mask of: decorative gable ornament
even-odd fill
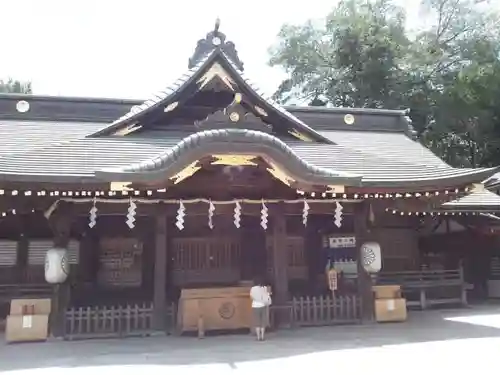
[[[53,284],[59,284],[65,282],[69,274],[69,266],[68,253],[66,249],[62,248],[54,248],[47,251],[45,258],[45,279],[48,283]]]
[[[369,273],[377,273],[381,271],[382,265],[382,259],[381,248],[379,244],[375,242],[368,242],[361,245],[361,250],[362,264],[364,269]]]
[[[207,34],[205,38],[198,41],[194,54],[189,60],[189,64],[188,65],[189,69],[194,68],[203,58],[216,49],[218,49],[226,55],[239,70],[244,71],[244,63],[240,60],[234,43],[230,41],[226,41],[226,35],[219,31],[220,25],[220,19],[217,18],[215,24],[214,29]]]

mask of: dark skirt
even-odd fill
[[[253,322],[254,328],[267,327],[269,326],[269,311],[268,307],[254,307],[253,309],[252,307],[253,318]]]

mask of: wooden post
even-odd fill
[[[71,269],[70,274],[67,280],[61,284],[55,284],[53,287],[52,300],[51,325],[50,323],[52,336],[57,337],[63,337],[65,333],[64,327],[66,310],[70,302],[70,286],[72,274]],[[70,234],[73,218],[72,211],[73,205],[68,202],[60,202],[58,208],[51,216],[50,221],[54,237],[53,240],[54,247],[59,248],[67,249],[70,238]]]
[[[365,270],[362,263],[362,257],[361,248],[363,243],[367,241],[369,232],[368,227],[368,221],[369,203],[365,201],[355,204],[354,211],[354,225],[358,258],[357,264],[358,280],[358,294],[361,299],[361,318],[364,323],[371,322],[374,320],[374,299],[372,287],[372,280],[370,275]]]
[[[167,261],[167,216],[165,210],[162,210],[162,204],[156,215],[155,232],[155,246],[154,269],[154,290],[153,313],[153,329],[160,331],[165,331],[166,327],[166,283]]]
[[[273,241],[272,240],[273,248],[272,252],[273,254],[273,262],[274,268],[273,272],[274,278],[273,282],[274,286],[273,295],[273,303],[277,305],[284,305],[288,300],[288,277],[287,273],[288,263],[288,256],[286,246],[286,219],[283,206],[276,206],[275,210],[272,211],[273,215],[272,219]]]

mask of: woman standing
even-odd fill
[[[261,278],[256,278],[254,282],[254,286],[250,289],[250,296],[252,300],[252,308],[254,324],[254,327],[258,341],[264,341],[265,330],[269,323],[268,320],[269,314],[268,309],[272,302],[270,294],[267,287],[264,283]]]

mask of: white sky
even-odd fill
[[[234,42],[248,74],[267,92],[273,92],[283,77],[283,73],[267,66],[269,46],[273,43],[283,22],[300,23],[310,18],[324,17],[335,4],[337,0],[255,0],[239,2],[224,0],[186,0],[182,1],[150,0],[0,0],[1,34],[0,76],[32,81],[35,94],[129,98],[144,98],[168,85],[186,70],[188,58],[192,55],[197,41],[212,29],[217,15],[221,20],[221,30]],[[407,4],[410,22],[417,22],[419,0],[400,0]]]

